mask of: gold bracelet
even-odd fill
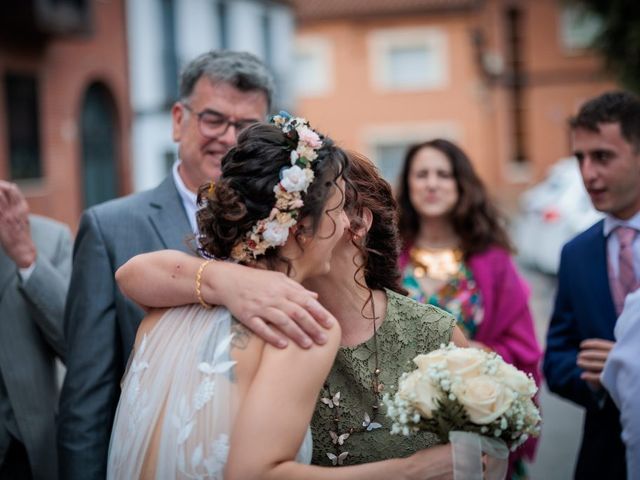
[[[201,279],[204,269],[214,260],[210,259],[201,263],[199,267],[196,275],[195,284],[195,289],[197,298],[201,306],[206,309],[212,309],[213,306],[205,302],[202,296],[201,289]]]

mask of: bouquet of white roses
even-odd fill
[[[443,441],[452,441],[453,446],[455,478],[482,478],[481,452],[486,452],[492,457],[502,457],[504,462],[485,473],[485,477],[503,478],[506,467],[507,448],[514,450],[530,437],[539,435],[541,418],[538,409],[533,401],[537,388],[533,379],[503,360],[499,355],[474,348],[460,348],[450,344],[435,351],[415,357],[414,362],[419,368],[400,377],[397,391],[393,396],[386,394],[384,398],[388,416],[393,420],[392,433],[408,435],[418,431],[434,432]]]

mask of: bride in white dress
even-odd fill
[[[291,343],[285,350],[270,346],[244,328],[222,307],[209,308],[200,296],[200,278],[209,261],[203,261],[194,282],[200,305],[153,311],[141,322],[130,362],[125,375],[110,444],[107,477],[111,479],[343,479],[414,479],[435,478],[423,451],[406,458],[348,467],[331,468],[308,465],[311,458],[311,437],[308,427],[320,390],[332,364],[340,342],[340,327],[337,322],[327,331],[327,344],[304,350]],[[204,186],[200,192],[201,208],[198,213],[199,245],[204,255],[232,259],[254,267],[282,271],[298,282],[328,272],[332,251],[349,225],[343,207],[345,184],[342,174],[349,164],[346,154],[329,140],[313,131],[304,120],[277,115],[274,126],[261,124],[246,129],[223,161],[222,177],[214,187]]]
[[[228,459],[238,462],[238,478],[255,478],[244,466],[253,459],[289,459],[309,464],[311,456],[311,437],[307,427],[319,389],[332,363],[339,341],[339,327],[331,328],[329,344],[304,353],[305,363],[298,362],[301,351],[291,348],[279,352],[254,338],[222,307],[207,309],[199,305],[152,312],[142,322],[137,333],[134,351],[124,378],[109,451],[108,477],[119,479],[150,478],[221,478]],[[346,155],[328,140],[320,137],[302,121],[280,117],[280,127],[259,124],[242,135],[237,146],[226,157],[222,177],[216,187],[201,190],[201,209],[198,214],[201,247],[205,255],[234,259],[263,268],[284,271],[297,281],[327,272],[333,248],[349,223],[343,211],[344,185],[341,175],[347,163]],[[282,424],[269,433],[260,430],[270,422],[261,422],[265,417]],[[275,389],[282,400],[279,405],[266,403]],[[252,443],[254,438],[263,438],[258,450]],[[231,438],[236,441],[229,458]],[[293,377],[302,380],[292,385]],[[279,431],[279,439],[270,437]]]

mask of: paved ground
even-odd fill
[[[566,480],[571,479],[581,436],[581,431],[583,419],[583,410],[568,402],[552,394],[543,386],[541,393],[541,404],[543,419],[543,429],[535,463],[530,467],[530,474],[531,480]],[[532,293],[530,305],[533,311],[538,337],[543,347],[555,293],[556,281],[554,277],[542,274],[525,268],[521,266],[520,271],[528,280]]]

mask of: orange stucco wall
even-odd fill
[[[330,39],[335,64],[334,68],[333,91],[328,95],[315,98],[301,98],[298,103],[299,111],[310,119],[322,130],[327,132],[345,147],[371,154],[367,131],[395,124],[428,123],[434,122],[451,124],[457,132],[456,138],[477,158],[479,168],[489,177],[493,173],[484,160],[492,149],[484,139],[488,134],[489,126],[484,123],[487,106],[484,101],[485,92],[473,64],[473,52],[468,37],[472,19],[468,16],[447,15],[435,17],[426,16],[391,20],[380,19],[361,21],[326,22],[300,30],[300,35],[323,36]],[[371,32],[383,28],[399,28],[434,27],[441,29],[447,34],[449,83],[443,88],[413,92],[376,90],[373,84],[368,36]]]
[[[600,59],[590,51],[566,52],[560,43],[559,0],[515,1],[489,0],[476,10],[422,15],[307,21],[297,27],[298,38],[321,37],[330,43],[332,54],[333,88],[326,94],[316,97],[299,97],[296,109],[342,145],[371,155],[371,133],[390,125],[407,126],[445,123],[454,127],[455,138],[470,155],[480,174],[497,195],[517,193],[542,178],[550,164],[569,154],[566,121],[583,100],[615,87],[602,73]],[[368,40],[371,33],[379,29],[437,27],[447,34],[449,83],[442,89],[407,92],[382,92],[374,88],[370,65],[372,61]],[[512,166],[513,149],[511,97],[505,80],[491,81],[480,69],[471,34],[474,29],[482,31],[487,39],[485,50],[506,60],[505,8],[515,4],[522,10],[521,51],[526,80],[522,98],[527,164],[524,175],[515,175]]]

